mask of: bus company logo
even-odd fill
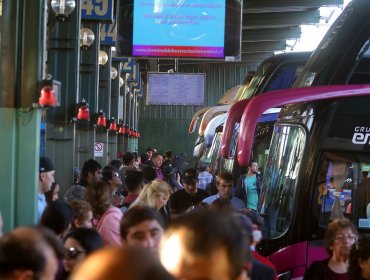
[[[370,127],[356,126],[354,129],[354,133],[352,139],[352,143],[355,144],[359,144],[363,145],[366,144],[370,144]]]

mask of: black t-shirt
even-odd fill
[[[189,207],[194,206],[198,204],[204,199],[209,196],[208,192],[198,188],[197,193],[193,196],[189,194],[183,189],[177,191],[170,196],[170,202],[171,210],[176,214],[180,214],[187,210]]]

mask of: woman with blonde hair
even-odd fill
[[[170,216],[167,204],[171,193],[171,188],[168,183],[162,180],[154,180],[143,186],[144,187],[137,199],[130,205],[130,209],[138,205],[146,205],[155,209],[162,214],[167,225],[170,220]]]

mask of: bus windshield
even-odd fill
[[[301,126],[295,125],[276,125],[274,128],[274,136],[271,143],[263,178],[263,190],[261,196],[261,213],[265,218],[263,234],[266,239],[271,239],[280,237],[287,231],[290,225],[293,213],[294,197],[297,186],[297,182],[301,161],[303,154],[306,141],[306,132]]]

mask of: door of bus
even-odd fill
[[[314,195],[310,192],[321,188],[308,188],[316,182],[313,178],[320,153],[318,147],[326,148],[321,133],[327,124],[336,122],[343,125],[343,116],[331,115],[334,102],[326,100],[348,97],[342,104],[349,105],[356,96],[370,96],[370,85],[358,85],[356,86],[338,86],[294,89],[281,91],[258,96],[252,99],[245,108],[241,122],[238,151],[238,160],[240,164],[246,166],[250,157],[253,141],[252,137],[260,114],[270,107],[281,106],[285,104],[298,103],[297,107],[283,107],[279,117],[286,115],[284,119],[279,121],[275,126],[267,162],[260,208],[259,209],[266,219],[264,234],[267,239],[262,246],[262,251],[268,255],[277,252],[269,257],[275,264],[279,273],[288,273],[293,277],[302,276],[308,263],[314,258],[325,256],[322,246],[318,246],[315,236],[320,236],[319,227],[312,218],[311,214],[307,212],[314,208],[309,198],[314,197],[318,202],[320,192]],[[340,161],[338,156],[332,158],[332,163],[324,165],[329,167],[324,182],[330,181],[331,175],[337,176],[333,183],[338,185],[331,197],[332,201],[331,209],[335,207],[330,214],[316,215],[316,220],[322,223],[350,209],[351,191],[355,186],[345,185],[341,182],[354,180],[359,177],[354,168],[367,163],[369,159],[363,157],[364,161],[347,159]],[[364,120],[369,120],[369,113],[367,109],[370,102],[368,98],[356,103],[366,108],[362,111],[354,105],[350,106],[359,116],[354,118],[354,123],[359,122],[361,113]],[[316,102],[328,102],[315,111]],[[348,142],[339,141],[343,148],[349,148]],[[289,254],[291,260],[289,263],[283,262]],[[369,121],[362,123],[364,127],[370,127]],[[328,149],[335,147],[334,142],[328,144]],[[361,139],[366,136],[354,134]],[[333,163],[333,159],[337,159],[338,163]],[[337,133],[334,139],[339,140]],[[325,201],[325,206],[331,203]],[[354,202],[356,196],[352,196]]]

